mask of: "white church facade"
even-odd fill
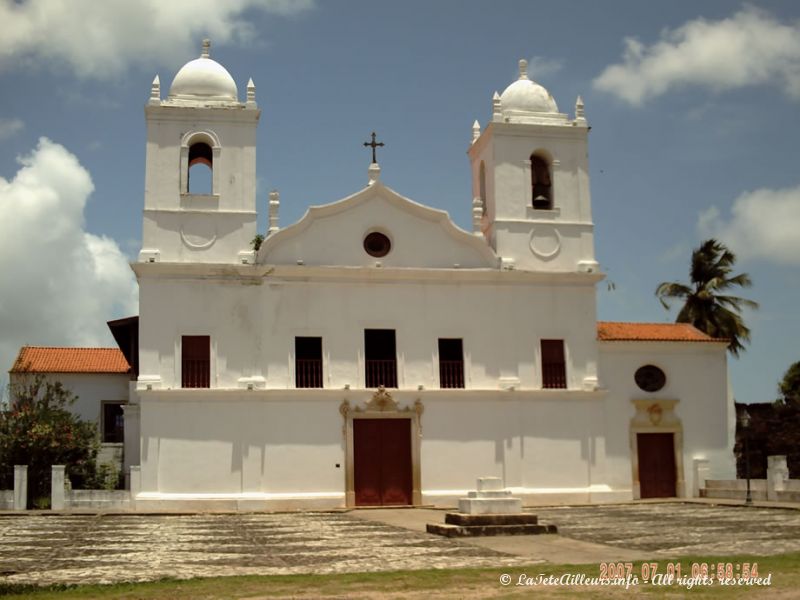
[[[382,184],[377,163],[369,167],[367,187],[346,198],[310,208],[299,222],[280,228],[278,195],[269,198],[269,229],[257,252],[250,243],[256,235],[256,134],[260,114],[251,80],[242,103],[230,73],[209,57],[207,44],[202,56],[181,68],[164,99],[156,78],[146,110],[147,142],[142,250],[133,265],[140,287],[140,318],[114,322],[112,330],[131,367],[133,379],[124,408],[124,461],[137,509],[201,508],[278,509],[386,505],[454,505],[479,476],[497,476],[528,504],[624,501],[642,497],[693,496],[704,478],[733,478],[733,402],[727,384],[726,344],[685,325],[596,322],[596,286],[604,277],[595,256],[588,167],[588,127],[580,98],[573,117],[560,113],[550,93],[529,79],[521,60],[519,79],[493,98],[490,120],[482,129],[476,121],[468,154],[472,169],[472,231],[461,230],[443,211],[418,204]],[[211,170],[210,189],[193,193],[190,177],[199,165]]]

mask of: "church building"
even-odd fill
[[[140,316],[109,324],[130,367],[131,382],[124,406],[124,461],[136,509],[251,509],[326,508],[371,505],[454,505],[481,476],[496,476],[527,504],[602,502],[696,495],[705,478],[734,478],[732,398],[727,385],[726,340],[713,339],[688,325],[597,322],[596,287],[604,276],[595,255],[588,163],[588,123],[579,97],[572,116],[560,112],[550,92],[530,79],[521,60],[518,79],[490,100],[485,127],[475,122],[468,151],[473,193],[463,204],[472,217],[472,231],[459,229],[444,211],[420,204],[383,185],[375,158],[366,173],[366,186],[345,198],[310,208],[296,224],[280,226],[278,193],[268,195],[269,228],[256,251],[256,144],[260,113],[251,79],[242,100],[229,72],[210,57],[206,41],[201,56],[180,68],[164,98],[156,77],[145,110],[147,137],[142,249],[132,267],[139,282]],[[211,171],[209,186],[200,191],[193,185],[202,170]]]

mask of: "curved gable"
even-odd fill
[[[303,264],[313,266],[373,266],[379,260],[384,267],[411,268],[496,268],[499,260],[481,236],[475,236],[457,227],[450,219],[447,212],[418,204],[377,182],[351,196],[331,204],[310,207],[300,221],[271,235],[264,241],[258,254],[258,262],[264,264]],[[391,250],[385,257],[377,258],[369,255],[363,248],[364,236],[373,231],[378,231],[388,236],[393,244]]]

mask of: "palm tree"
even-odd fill
[[[669,299],[683,299],[684,304],[677,317],[675,322],[691,324],[711,337],[729,339],[728,350],[736,357],[744,348],[742,342],[748,342],[750,338],[750,329],[746,327],[740,314],[743,307],[758,308],[758,303],[747,299],[723,294],[734,286],[751,287],[752,281],[746,273],[731,275],[736,257],[726,246],[714,239],[708,239],[692,253],[690,277],[690,285],[677,282],[662,282],[654,292],[665,308],[670,309]]]

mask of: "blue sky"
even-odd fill
[[[112,344],[103,322],[136,310],[134,281],[126,264],[140,248],[145,142],[143,110],[154,74],[160,74],[164,95],[178,67],[197,56],[203,36],[212,38],[212,57],[228,67],[243,97],[247,77],[253,77],[262,114],[258,142],[259,228],[265,230],[267,192],[274,188],[281,192],[281,224],[296,221],[309,205],[331,202],[364,187],[369,156],[362,144],[374,128],[386,146],[379,154],[383,182],[410,198],[448,211],[456,224],[469,229],[471,196],[467,151],[473,119],[485,124],[491,113],[491,95],[516,79],[518,58],[528,58],[530,76],[550,90],[562,111],[573,114],[576,95],[582,94],[590,126],[590,160],[597,257],[615,288],[599,284],[599,317],[606,320],[672,321],[652,293],[659,281],[687,279],[690,251],[709,235],[720,236],[738,255],[740,269],[751,274],[755,286],[743,294],[761,303],[760,311],[745,314],[754,338],[742,358],[729,360],[736,399],[747,402],[774,400],[777,382],[790,363],[799,360],[800,177],[796,142],[800,135],[800,6],[795,2],[687,2],[390,1],[190,0],[122,2],[0,1],[0,274],[0,367],[5,372],[20,344]]]

